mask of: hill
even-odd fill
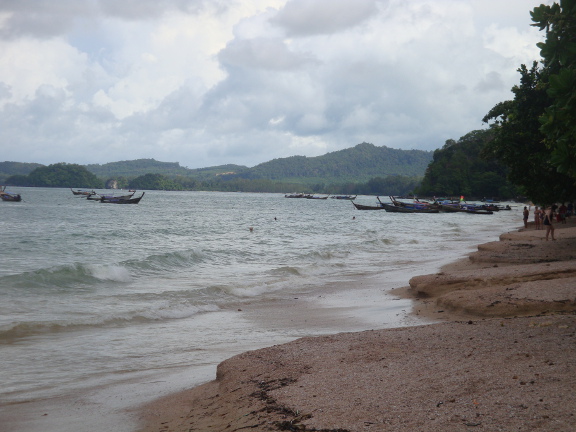
[[[180,166],[178,162],[160,162],[153,159],[142,159],[109,163],[101,165],[92,164],[85,167],[100,178],[122,177],[131,178],[150,173],[160,174],[170,177],[182,176],[203,180],[222,178],[227,180],[238,179],[265,179],[284,182],[312,183],[320,181],[327,182],[364,182],[375,177],[386,177],[392,175],[400,175],[422,177],[432,158],[432,152],[413,150],[392,149],[384,146],[380,147],[367,143],[363,143],[351,148],[333,152],[318,157],[294,156],[276,159],[257,165],[252,168],[230,164],[197,169],[191,169]]]
[[[177,162],[161,162],[154,159],[137,159],[137,160],[113,162],[102,164],[92,164],[86,165],[87,169],[98,177],[103,178],[123,177],[132,178],[152,173],[155,174],[161,174],[169,177],[182,176],[200,178],[212,177],[222,173],[239,172],[248,169],[245,167],[231,164],[205,168],[195,169],[190,169],[182,166]]]
[[[230,164],[204,168],[192,169],[180,166],[179,162],[162,162],[151,159],[144,159],[85,165],[84,168],[103,182],[112,182],[117,187],[128,187],[133,181],[150,181],[141,177],[152,175],[161,176],[163,184],[177,182],[179,189],[275,191],[296,188],[316,190],[332,190],[337,186],[366,183],[372,181],[372,186],[382,183],[384,179],[388,178],[395,183],[401,182],[404,188],[412,188],[424,174],[428,165],[432,159],[432,152],[417,150],[403,150],[380,147],[367,143],[363,143],[350,148],[315,157],[295,156],[277,159],[257,165],[252,168]],[[18,185],[43,184],[38,178],[28,178],[34,170],[45,166],[38,164],[20,164],[13,162],[5,162],[6,178],[12,184]],[[47,172],[41,171],[46,176],[50,177]],[[57,164],[50,166],[53,170]]]
[[[24,176],[29,174],[35,169],[43,166],[42,164],[34,163],[27,163],[17,162],[5,161],[0,163],[0,184],[4,184],[7,178],[14,175],[22,175]]]
[[[252,179],[269,179],[279,181],[287,181],[310,182],[318,181],[331,182],[365,182],[374,177],[386,177],[392,175],[399,175],[419,177],[423,176],[429,163],[432,159],[432,152],[417,150],[408,150],[392,149],[385,146],[379,147],[369,143],[362,143],[351,148],[333,152],[318,157],[295,156],[277,159],[260,164],[237,175],[238,177]]]

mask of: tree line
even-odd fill
[[[20,186],[43,187],[70,187],[88,189],[101,189],[113,181],[116,187],[122,189],[169,190],[175,191],[188,190],[247,192],[269,192],[284,193],[296,191],[309,193],[330,194],[385,194],[404,195],[413,190],[419,183],[421,178],[417,177],[401,176],[376,177],[365,183],[356,183],[352,182],[336,184],[320,182],[315,184],[307,184],[277,181],[270,179],[255,179],[215,177],[207,180],[201,180],[186,176],[169,177],[158,173],[148,173],[131,179],[123,176],[105,180],[94,175],[83,166],[76,164],[58,163],[37,168],[27,175],[15,175],[8,178],[9,184]]]
[[[508,168],[508,177],[522,193],[537,203],[544,205],[559,202],[573,201],[576,197],[576,30],[576,0],[562,0],[551,5],[540,5],[531,11],[532,25],[545,32],[545,41],[537,44],[542,58],[540,62],[534,61],[531,67],[522,64],[519,68],[520,83],[512,88],[514,99],[496,104],[483,119],[494,133],[494,139],[488,143],[482,152],[484,158],[498,161]]]

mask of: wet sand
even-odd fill
[[[531,228],[501,235],[500,241],[480,245],[469,257],[444,267],[436,274],[413,277],[409,286],[395,291],[396,296],[413,299],[413,315],[437,322],[419,326],[302,338],[289,343],[244,353],[223,362],[218,366],[216,380],[164,398],[147,405],[138,415],[142,425],[140,432],[229,431],[255,430],[260,431],[453,431],[490,430],[568,431],[576,425],[576,231],[576,217],[565,225],[556,224],[556,241],[544,241],[544,232]]]

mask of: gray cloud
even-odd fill
[[[87,20],[92,20],[109,17],[132,21],[154,19],[170,11],[178,11],[188,13],[197,13],[203,10],[209,3],[214,9],[225,10],[231,3],[224,0],[63,0],[41,1],[3,0],[0,4],[0,13],[9,14],[0,32],[0,37],[7,38],[13,38],[21,36],[29,36],[43,38],[64,35],[77,25],[85,24]]]
[[[307,63],[315,61],[308,55],[291,52],[280,39],[258,38],[257,39],[241,40],[236,40],[230,43],[225,49],[220,52],[218,57],[223,66],[227,68],[237,67],[275,70],[279,71],[297,68]]]
[[[31,36],[43,38],[64,34],[68,30],[73,27],[74,21],[77,17],[86,17],[94,14],[97,9],[94,1],[78,1],[72,0],[44,1],[34,2],[14,0],[5,0],[0,3],[0,13],[6,13],[7,17],[0,31],[0,37],[5,38],[14,38],[22,36]]]
[[[271,22],[285,29],[288,36],[305,36],[335,33],[355,26],[368,19],[375,14],[377,10],[375,0],[356,0],[352,1],[346,0],[290,0]]]

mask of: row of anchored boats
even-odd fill
[[[462,201],[446,200],[436,200],[429,202],[416,200],[411,202],[401,201],[390,195],[390,203],[383,202],[377,196],[378,204],[375,206],[369,206],[352,202],[356,209],[361,210],[384,210],[388,212],[405,213],[428,213],[451,212],[460,212],[474,214],[493,214],[494,211],[507,210],[511,210],[510,206],[499,206],[495,204],[470,204]]]
[[[104,203],[119,204],[138,204],[146,192],[143,192],[139,197],[134,197],[135,193],[135,190],[130,190],[128,194],[122,195],[106,194],[98,193],[93,190],[80,190],[82,189],[74,190],[71,188],[72,193],[76,196],[84,198],[88,200],[97,201]]]
[[[88,200],[98,201],[103,203],[122,204],[138,204],[144,195],[144,191],[139,197],[134,197],[135,191],[131,190],[129,194],[122,195],[104,194],[98,193],[93,190],[81,190],[83,189],[74,190],[71,188],[72,193],[76,196],[84,198]],[[18,202],[22,201],[22,195],[6,191],[6,186],[0,186],[0,199],[3,201],[14,202]]]

